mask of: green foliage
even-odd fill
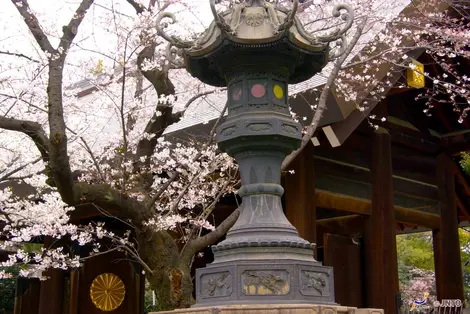
[[[407,234],[397,236],[397,246],[398,268],[400,287],[401,290],[407,286],[413,278],[412,273],[413,269],[418,269],[428,271],[434,271],[434,264],[432,240],[432,232],[423,232],[421,233]],[[466,268],[465,263],[470,260],[470,231],[459,227],[459,238],[461,249],[461,260],[462,264],[465,294],[468,297],[470,293],[470,263]],[[469,159],[469,168],[470,166],[470,156]]]
[[[0,314],[8,314],[13,313],[14,307],[15,298],[16,284],[16,279],[2,279],[0,282]],[[19,269],[12,267],[10,268],[0,268],[0,270],[4,270],[9,273],[15,276],[19,274]]]
[[[463,272],[464,288],[464,292],[467,299],[467,304],[470,303],[470,262],[469,266],[465,266],[465,263],[470,260],[470,231],[463,228],[459,228],[459,235],[460,245],[462,249],[461,252],[461,257]]]
[[[469,175],[470,175],[470,154],[469,154],[465,152],[464,151],[461,155],[462,159],[461,158],[460,164],[464,171]]]
[[[423,233],[406,234],[397,236],[397,251],[399,263],[403,263],[403,267],[414,268],[420,268],[418,269],[433,271],[434,269],[434,264],[432,242],[432,236],[431,232],[421,232]]]
[[[38,243],[24,243],[23,245],[22,243],[23,249],[24,250],[28,253],[40,253],[43,246],[42,244]]]
[[[146,314],[152,312],[157,312],[166,310],[162,307],[162,306],[158,304],[158,300],[156,300],[156,304],[154,307],[153,302],[153,296],[152,291],[150,285],[148,281],[146,281],[145,289],[144,304],[144,313]]]
[[[400,287],[403,287],[409,284],[409,283],[412,278],[411,272],[412,268],[404,263],[403,259],[399,258],[398,259],[398,271],[399,283]]]

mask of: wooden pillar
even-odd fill
[[[63,304],[65,288],[65,280],[64,271],[57,269],[51,269],[46,271],[43,275],[49,279],[41,282],[40,292],[39,309],[38,314],[59,314],[63,313]],[[49,248],[54,247],[57,243],[54,242],[57,240],[47,237],[46,237],[44,241],[44,247]]]
[[[368,307],[384,309],[384,312],[388,314],[394,314],[398,313],[397,304],[397,295],[399,292],[397,258],[396,245],[396,231],[394,215],[393,193],[391,137],[385,129],[379,129],[375,134],[372,144],[371,179],[372,186],[371,215],[366,218],[364,239],[365,259],[365,284],[366,306]]]
[[[26,314],[37,313],[39,304],[40,290],[40,283],[39,279],[32,279],[20,277],[17,280],[16,292],[14,310],[14,314]]]
[[[78,269],[75,269],[70,272],[70,288],[69,309],[69,314],[78,314],[79,312],[79,277],[80,273]]]
[[[464,300],[463,278],[460,254],[460,248],[458,230],[458,217],[455,190],[455,181],[452,159],[442,152],[437,158],[437,180],[439,200],[441,217],[440,230],[433,230],[433,235],[434,257],[437,295],[438,300],[447,299],[457,299]]]
[[[286,215],[288,219],[297,229],[301,237],[313,243],[316,243],[316,228],[315,223],[316,219],[315,196],[315,180],[313,153],[313,144],[310,142],[291,164],[289,169],[294,170],[295,174],[286,174],[284,187],[285,189],[285,197]]]
[[[64,275],[63,271],[56,269],[50,269],[45,274],[49,279],[41,282],[40,293],[39,314],[62,314],[63,312],[64,288]]]

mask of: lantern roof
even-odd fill
[[[291,10],[279,7],[276,3],[265,0],[248,0],[232,5],[226,12],[218,13],[215,8],[216,0],[209,0],[214,20],[206,31],[195,41],[185,42],[169,36],[165,33],[160,24],[162,18],[170,18],[175,21],[173,14],[165,12],[161,14],[157,20],[157,30],[160,35],[175,46],[183,49],[187,71],[205,83],[215,86],[226,86],[228,82],[234,75],[232,71],[234,67],[242,68],[249,72],[251,67],[256,66],[259,73],[269,68],[290,83],[297,83],[307,80],[320,71],[333,56],[329,53],[329,43],[341,39],[344,47],[344,35],[351,26],[354,18],[352,9],[346,5],[336,5],[333,10],[333,16],[342,17],[345,22],[344,27],[324,36],[314,36],[305,29],[302,23],[296,15],[299,4],[298,0],[294,0]]]

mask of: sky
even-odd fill
[[[124,0],[95,0],[95,4],[91,8],[82,24],[68,57],[64,80],[65,87],[91,76],[91,72],[101,58],[106,68],[112,68],[114,61],[122,57],[122,44],[113,33],[120,32],[124,33],[136,25],[135,10]],[[66,103],[68,113],[66,117],[69,127],[77,131],[89,141],[91,146],[100,148],[118,134],[119,121],[115,112],[116,104],[108,101],[97,95],[91,95],[77,102]],[[13,4],[9,1],[4,1],[0,14],[0,51],[7,51],[25,54],[33,58],[44,60],[44,55],[38,47]],[[75,0],[29,0],[30,6],[42,25],[53,46],[57,46],[61,33],[62,25],[66,25],[81,1]],[[190,10],[185,10],[181,7],[172,7],[173,12],[177,13],[179,21],[172,27],[174,31],[188,31],[199,32],[205,29],[213,19],[210,11],[209,0],[186,0]],[[31,65],[25,66],[26,62],[19,62],[17,58],[0,55],[0,80],[7,77],[14,85],[14,92],[18,93],[38,88],[37,94],[45,94],[44,85],[30,86],[25,78],[33,75]],[[174,130],[209,121],[218,117],[225,103],[223,95],[212,95],[195,103],[186,114],[183,120],[169,129]],[[388,16],[397,14],[408,0],[375,0],[375,6],[380,8],[379,13]],[[327,68],[323,76],[317,75],[309,81],[296,86],[291,86],[291,91],[297,92],[323,84],[325,80],[324,76],[328,74]],[[39,123],[46,123],[48,117],[44,114],[40,115],[23,110],[20,116],[26,119],[43,119]],[[179,71],[171,75],[175,82],[184,81],[190,77]],[[4,135],[0,134],[0,145],[11,145],[11,133]],[[20,149],[22,154],[32,154],[31,159],[36,159],[37,151],[25,146]],[[181,90],[186,93],[179,101],[184,102],[187,97],[194,95],[193,91]],[[374,31],[362,40],[365,42],[374,36]],[[154,102],[150,101],[147,110],[154,108]],[[46,106],[44,100],[37,103]],[[328,3],[336,3],[340,0],[333,0]],[[114,8],[114,16],[109,8]],[[326,14],[330,15],[331,6]]]

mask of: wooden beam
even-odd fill
[[[398,313],[398,308],[396,298],[399,292],[397,259],[396,242],[396,230],[393,201],[393,191],[391,139],[390,135],[383,129],[379,129],[376,133],[372,144],[373,148],[371,168],[372,174],[372,188],[371,215],[367,217],[365,224],[364,240],[365,260],[365,283],[366,307],[381,308],[386,313]]]
[[[457,299],[464,300],[463,277],[460,256],[460,247],[458,231],[458,217],[456,200],[455,195],[455,165],[452,159],[443,152],[437,158],[437,181],[439,189],[439,200],[441,215],[441,222],[440,229],[433,230],[433,235],[434,257],[437,295],[438,300],[447,299]]]
[[[443,135],[440,140],[440,144],[449,155],[460,155],[462,152],[470,150],[470,130],[464,130],[466,131],[455,132]]]
[[[316,237],[315,222],[316,218],[315,195],[315,185],[314,181],[315,175],[313,155],[313,144],[310,142],[305,148],[290,165],[290,170],[294,170],[295,174],[287,174],[285,177],[285,199],[286,215],[288,219],[297,229],[301,237],[312,243],[316,243]]]
[[[418,150],[398,144],[393,144],[393,153],[394,177],[401,177],[435,185],[435,153],[436,149],[432,149],[432,154],[423,154],[423,151]],[[369,170],[371,151],[371,134],[365,134],[355,131],[342,146],[334,148],[323,145],[315,150],[315,158],[323,158],[333,163],[350,165],[356,168],[362,168]]]
[[[329,233],[345,235],[351,235],[355,233],[362,232],[364,227],[364,221],[365,217],[361,215],[355,214],[356,215],[351,215],[329,218],[324,219],[320,219],[316,221],[317,229],[321,230],[324,233]]]
[[[464,204],[459,196],[456,193],[456,199],[457,207],[459,208],[461,213],[462,213],[464,220],[470,222],[470,213],[468,209]],[[459,216],[460,218],[460,215]]]
[[[416,210],[400,207],[395,206],[395,220],[400,223],[411,224],[425,227],[430,228],[435,228],[439,225],[440,217],[437,215],[424,212]]]
[[[371,201],[346,195],[334,193],[327,191],[316,189],[315,194],[315,203],[317,207],[328,209],[332,209],[362,215],[371,215]],[[433,229],[434,228],[439,228],[440,224],[440,217],[437,215],[397,206],[394,207],[395,220],[402,223],[417,225]]]
[[[455,173],[457,182],[462,186],[466,195],[470,197],[470,186],[466,180],[463,174],[461,169],[456,163],[451,160],[452,162],[451,166],[454,173]]]
[[[316,189],[315,194],[315,206],[327,209],[332,209],[352,213],[364,215],[370,215],[371,211],[370,206],[370,202],[364,199],[354,197],[346,195],[334,193],[322,190]]]
[[[319,181],[325,176],[345,182],[345,180],[356,183],[369,185],[370,179],[370,170],[366,168],[356,167],[354,165],[350,165],[338,163],[323,158],[319,156],[315,156],[315,167],[316,175]],[[393,181],[395,194],[428,201],[437,201],[437,187],[429,184],[425,182],[421,182],[414,180],[397,176],[394,176]]]

